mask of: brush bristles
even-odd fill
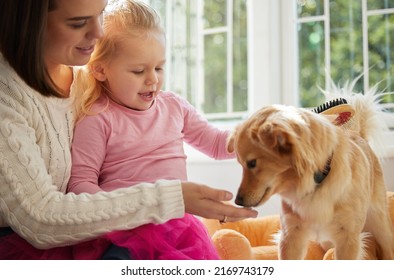
[[[339,105],[346,104],[348,104],[347,103],[346,99],[342,98],[338,98],[333,100],[328,101],[321,105],[313,109],[313,113],[314,112],[319,114],[329,109]]]

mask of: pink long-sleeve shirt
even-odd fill
[[[71,192],[80,193],[84,192],[93,193],[102,190],[107,191],[143,182],[153,182],[159,179],[174,179],[187,180],[186,163],[186,157],[183,147],[183,141],[209,156],[216,159],[227,159],[235,156],[226,152],[226,141],[228,133],[210,125],[186,100],[171,92],[160,92],[151,108],[145,111],[136,111],[120,105],[102,95],[91,111],[99,113],[84,117],[76,126],[72,147],[72,172],[68,187]]]

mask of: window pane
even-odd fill
[[[348,81],[352,81],[363,73],[363,58],[362,23],[362,17],[361,0],[356,0],[349,1],[347,0],[339,0],[330,5],[330,34],[331,76],[335,83],[342,85]],[[358,91],[363,91],[363,76],[357,82],[355,90]]]
[[[324,13],[324,0],[297,0],[297,8],[298,16],[299,18],[306,17],[323,15]]]
[[[372,1],[367,1],[367,4],[368,10],[380,9],[389,8],[394,8],[394,0],[376,0]]]
[[[246,111],[248,102],[247,91],[247,29],[246,6],[246,0],[234,0],[234,12],[233,35],[233,103],[233,112],[239,112]]]
[[[197,88],[197,71],[196,67],[197,53],[197,40],[196,5],[195,1],[185,0],[177,0],[174,6],[172,4],[172,23],[169,28],[173,29],[169,33],[172,37],[168,39],[171,43],[170,55],[171,67],[171,73],[166,72],[170,79],[170,89],[187,98],[191,103],[195,105]]]
[[[325,60],[324,41],[324,27],[322,22],[317,22],[313,23],[303,23],[298,25],[299,29],[299,66],[300,106],[305,107],[311,107],[316,106],[322,102],[322,95],[318,89],[317,86],[324,88],[325,84],[324,65]]]
[[[204,69],[205,73],[204,78],[204,100],[203,109],[205,113],[218,113],[227,111],[227,83],[226,85],[227,77],[227,46],[226,48],[227,37],[225,33],[219,33],[205,36],[205,41],[204,50],[205,54],[204,61]]]
[[[212,28],[226,26],[227,22],[227,0],[205,0],[204,3],[204,28],[209,29],[207,28]]]
[[[168,54],[166,73],[166,83],[164,88],[171,90],[185,97],[195,106],[206,114],[208,118],[228,118],[222,114],[228,112],[230,118],[234,117],[231,112],[247,112],[248,99],[247,78],[247,0],[145,0],[159,12],[166,26]],[[228,22],[232,17],[232,23]],[[231,48],[227,45],[231,42]],[[215,115],[218,112],[220,116]]]
[[[197,61],[197,23],[196,21],[197,1],[189,0],[178,0],[174,1],[173,5],[167,5],[168,1],[158,0],[150,0],[149,3],[160,15],[162,24],[165,28],[167,35],[167,48],[169,49],[170,57],[168,57],[166,64],[166,79],[168,83],[163,84],[163,89],[170,90],[186,98],[194,105],[196,105],[197,90],[198,88],[196,61]],[[166,25],[167,14],[170,14],[170,24]]]
[[[390,15],[372,16],[368,17],[369,31],[369,53],[370,77],[369,84],[372,85],[379,83],[379,90],[389,92],[394,92],[394,45],[394,14]],[[387,102],[394,102],[394,96],[385,100]]]

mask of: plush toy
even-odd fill
[[[279,215],[273,215],[271,216],[266,216],[253,219],[248,219],[237,222],[221,224],[220,221],[204,219],[203,221],[207,228],[218,251],[220,258],[224,260],[278,260],[278,252],[277,239],[280,228],[280,224]],[[325,250],[318,244],[314,242],[310,242],[305,260],[329,260],[334,259],[334,249]],[[379,248],[372,236],[367,236],[365,244],[365,259],[379,259]],[[387,192],[388,206],[393,223],[394,225],[394,192]]]

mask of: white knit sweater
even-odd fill
[[[48,98],[41,95],[26,85],[6,62],[0,53],[0,227],[10,227],[37,248],[43,249],[74,244],[86,240],[94,238],[106,232],[123,229],[130,229],[151,222],[161,223],[169,219],[183,217],[184,207],[182,196],[180,181],[159,181],[154,184],[143,184],[110,192],[102,192],[92,195],[84,194],[78,195],[65,193],[71,166],[70,147],[73,127],[73,119],[70,99]]]

